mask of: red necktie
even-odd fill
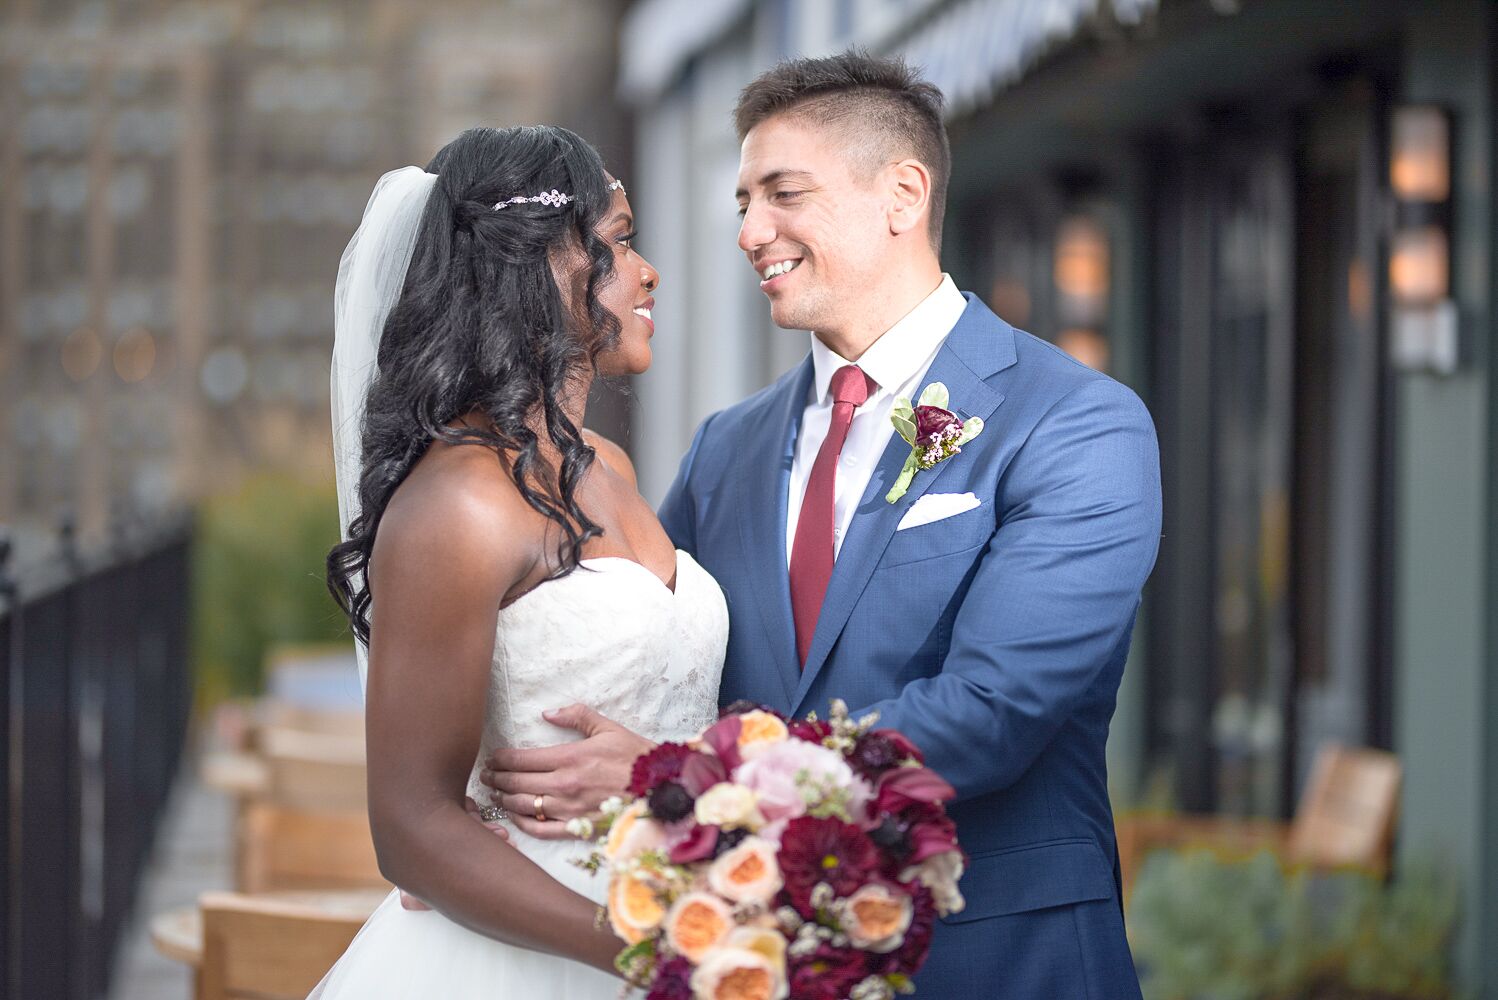
[[[808,480],[795,535],[789,568],[789,581],[799,661],[804,667],[834,565],[835,482],[838,459],[848,433],[855,409],[866,401],[876,384],[855,365],[847,365],[835,372],[830,383],[834,402],[829,430],[815,460]]]

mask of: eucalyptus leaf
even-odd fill
[[[891,504],[895,503],[906,493],[915,474],[919,469],[919,463],[916,449],[912,448],[897,479],[886,495],[886,501]]]
[[[891,414],[891,420],[896,430],[907,443],[914,446],[916,442],[917,425],[913,418],[913,410],[910,417],[897,412]]]
[[[967,443],[975,438],[982,432],[984,425],[982,418],[978,417],[970,417],[963,424],[963,431],[957,442],[959,447]]]
[[[948,388],[941,382],[934,382],[926,387],[922,392],[919,399],[919,405],[932,406],[947,409],[950,398]]]

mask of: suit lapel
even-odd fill
[[[735,494],[745,499],[739,521],[745,568],[773,660],[769,667],[776,672],[789,703],[800,673],[795,647],[794,629],[785,556],[788,485],[796,439],[813,373],[810,356],[768,401],[767,432],[754,436],[737,463],[739,479]]]
[[[890,439],[862,497],[836,561],[807,660],[793,699],[792,712],[797,712],[828,657],[905,512],[940,479],[964,466],[969,456],[960,454],[930,470],[917,473],[906,494],[893,505],[884,499],[902,467],[911,447],[890,428]],[[984,379],[1015,362],[1014,331],[969,293],[964,293],[970,303],[933,361],[915,392],[934,382],[942,382],[950,389],[950,407],[961,417],[979,416],[987,422],[1004,397]],[[983,433],[998,433],[997,426]]]

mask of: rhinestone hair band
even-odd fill
[[[492,207],[496,212],[510,205],[538,203],[552,207],[561,207],[576,200],[573,194],[559,192],[556,188],[533,196],[517,196],[497,203]],[[615,179],[608,185],[607,190],[623,190],[623,184],[619,179]]]

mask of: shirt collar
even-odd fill
[[[875,341],[856,363],[880,387],[869,399],[886,392],[892,392],[921,372],[966,309],[967,302],[949,275],[944,273],[940,285],[908,313]],[[813,334],[811,338],[815,401],[824,403],[828,397],[832,375],[842,367],[853,362],[844,359]]]

